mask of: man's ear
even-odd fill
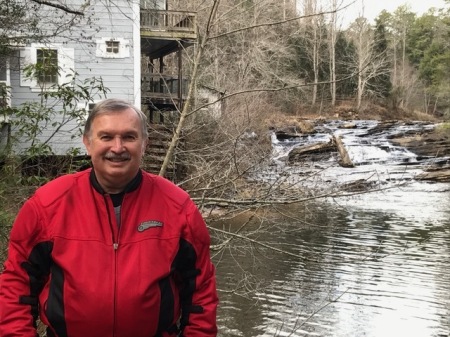
[[[88,137],[85,135],[83,135],[83,140],[82,138],[83,144],[84,144],[87,151],[87,154],[90,155],[90,142],[89,137]]]
[[[147,147],[148,143],[148,139],[145,139],[143,142],[141,152],[142,157],[145,153],[145,151]]]

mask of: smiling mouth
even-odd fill
[[[131,159],[130,156],[126,155],[127,156],[105,156],[105,159],[112,162],[123,162],[127,161]]]

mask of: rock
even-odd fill
[[[421,134],[411,135],[407,135],[403,137],[399,137],[390,139],[390,140],[394,145],[398,145],[406,148],[417,155],[431,157],[439,157],[450,156],[450,137],[447,135],[434,132],[427,132]]]
[[[275,131],[275,135],[278,140],[283,140],[295,138],[300,138],[301,136],[301,135],[295,132],[291,132],[283,130],[278,130],[280,131]]]
[[[373,135],[381,133],[385,133],[388,130],[398,127],[399,123],[398,121],[384,121],[380,122],[374,127],[367,132],[367,135]]]
[[[336,151],[336,146],[333,141],[326,143],[322,142],[304,146],[298,147],[291,150],[288,156],[288,161],[291,162],[300,161],[306,157],[309,161],[322,161],[328,159],[333,155],[331,153]]]
[[[450,182],[450,168],[443,168],[439,169],[433,169],[425,171],[415,176],[415,179],[420,181],[424,181],[445,182]]]
[[[303,134],[311,134],[316,132],[315,130],[315,126],[311,121],[303,120],[298,122],[300,129]]]
[[[354,181],[353,181],[342,185],[342,190],[350,192],[355,192],[366,191],[373,188],[376,184],[377,183],[373,181],[369,181],[365,179],[359,179]]]
[[[345,129],[353,129],[357,128],[357,127],[356,123],[352,122],[347,123],[343,124],[340,128]]]

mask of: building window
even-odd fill
[[[58,83],[58,53],[56,49],[46,49],[42,48],[36,50],[36,72],[38,83],[42,84],[51,85]]]
[[[79,117],[78,122],[81,127],[84,127],[85,123],[98,101],[94,102],[80,102],[77,104],[78,110],[79,108],[80,113]]]
[[[115,59],[127,58],[130,57],[130,42],[122,38],[112,37],[105,37],[99,40],[96,40],[97,47],[96,52],[97,57]]]
[[[112,41],[106,41],[106,52],[109,53],[118,54],[119,52],[120,42],[118,41],[114,41],[110,40]]]
[[[30,87],[31,91],[36,92],[40,92],[43,90],[55,90],[54,84],[63,85],[71,82],[75,73],[75,53],[73,48],[66,48],[59,44],[54,44],[48,45],[32,43],[30,47],[24,47],[20,49],[20,86],[26,87]],[[27,68],[31,64],[36,71],[31,75]]]
[[[93,110],[95,107],[96,103],[88,103],[87,108],[87,116],[89,116],[89,115]]]

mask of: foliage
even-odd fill
[[[103,82],[101,78],[89,78],[80,80],[76,74],[65,84],[55,84],[50,87],[41,86],[40,98],[40,102],[27,102],[17,107],[9,108],[8,112],[11,117],[13,132],[13,138],[10,143],[14,146],[14,142],[23,142],[29,144],[25,150],[25,154],[30,157],[55,154],[52,147],[52,141],[56,135],[66,134],[72,138],[81,136],[81,128],[86,117],[87,111],[86,102],[93,102],[94,98],[106,97],[108,89],[104,87]],[[39,76],[44,70],[40,64],[34,64],[26,67],[25,71],[28,77],[34,78]],[[52,130],[50,134],[46,133],[48,129]]]
[[[0,273],[2,269],[2,263],[6,257],[6,254],[8,245],[9,233],[11,229],[13,221],[17,213],[18,209],[22,204],[23,200],[29,196],[35,188],[33,187],[25,186],[21,184],[5,171],[5,167],[0,170],[0,203],[2,206],[0,210]],[[6,173],[9,176],[6,178]]]
[[[2,18],[0,26],[0,55],[6,55],[10,52],[12,45],[19,44],[26,42],[28,36],[32,36],[39,37],[39,29],[37,28],[38,22],[38,18],[30,15],[30,11],[25,2],[14,0],[0,0],[0,18]]]
[[[7,251],[9,234],[13,220],[14,215],[11,213],[4,210],[0,210],[0,261],[4,261],[5,260]],[[2,269],[1,263],[0,266],[0,273]],[[0,189],[0,194],[2,193]]]
[[[425,52],[430,46],[433,40],[436,33],[436,23],[438,19],[434,13],[427,13],[420,17],[415,20],[410,28],[409,33],[407,39],[407,51],[409,59],[414,66],[419,66],[424,56]]]
[[[373,87],[375,92],[381,97],[385,98],[389,97],[392,89],[391,76],[391,66],[389,62],[386,62],[383,66],[384,69],[379,69],[378,74],[372,78],[368,83]],[[374,47],[374,51],[376,55],[388,55],[388,45],[386,27],[380,20],[376,20],[376,25],[374,35],[375,44]]]
[[[355,46],[352,41],[348,40],[345,36],[343,32],[339,32],[337,36],[336,47],[336,76],[338,80],[337,93],[341,98],[345,98],[353,96],[355,94],[357,85],[356,82],[356,76],[351,70],[352,61],[356,58],[355,53],[356,53]]]
[[[413,23],[408,39],[408,57],[418,70],[421,79],[426,86],[426,92],[434,98],[435,102],[435,106],[434,110],[442,110],[450,112],[450,98],[449,96],[450,82],[449,78],[450,74],[450,46],[448,42],[450,37],[450,10],[440,12],[439,14],[433,11],[425,14]]]

